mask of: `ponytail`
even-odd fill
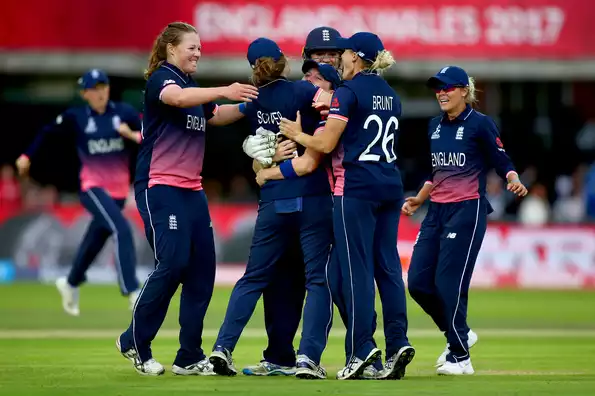
[[[183,22],[174,22],[167,25],[165,29],[161,32],[154,42],[149,59],[149,64],[147,69],[144,74],[145,79],[148,79],[167,59],[167,45],[171,44],[174,46],[178,45],[181,41],[184,34],[189,33],[197,33],[196,29],[191,25]]]

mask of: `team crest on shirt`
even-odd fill
[[[113,127],[115,130],[118,130],[120,126],[121,122],[120,116],[116,115],[112,117],[112,121]]]
[[[455,140],[461,140],[463,139],[464,127],[462,126],[458,128],[455,136]]]
[[[89,116],[87,125],[85,129],[85,133],[89,134],[97,132],[97,127],[95,122],[93,118]]]
[[[439,139],[440,137],[440,133],[441,125],[439,124],[433,133],[432,132],[431,139]]]

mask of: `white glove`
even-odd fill
[[[264,166],[270,166],[272,163],[272,157],[274,156],[276,147],[276,134],[263,128],[259,128],[256,135],[248,136],[244,141],[242,146],[245,153],[250,157],[256,160]]]

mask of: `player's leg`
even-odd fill
[[[415,242],[408,272],[408,287],[410,295],[419,305],[434,321],[440,330],[445,333],[448,329],[447,319],[442,306],[442,301],[438,293],[435,280],[436,270],[438,263],[438,258],[440,247],[440,238],[441,230],[440,219],[442,207],[437,204],[431,203],[429,209],[423,222]]]
[[[386,344],[386,357],[385,370],[381,373],[381,378],[388,379],[401,379],[405,374],[406,367],[411,361],[415,354],[415,349],[410,345],[407,335],[408,322],[407,318],[405,285],[402,276],[402,268],[397,249],[397,238],[401,207],[401,202],[396,200],[382,204],[378,210],[377,219],[374,235],[374,244],[375,278],[382,304],[384,329]]]
[[[179,375],[214,375],[213,367],[204,353],[202,347],[202,338],[204,318],[211,300],[215,281],[216,262],[214,238],[206,196],[203,191],[185,191],[185,199],[186,215],[191,218],[191,226],[192,240],[190,262],[183,272],[181,281],[182,285],[179,316],[180,332],[179,338],[180,346],[172,368],[173,373]]]
[[[106,241],[111,234],[111,230],[103,224],[105,222],[94,217],[91,221],[80,244],[72,267],[67,277],[61,277],[56,280],[56,286],[61,295],[63,308],[65,312],[76,317],[80,314],[79,305],[79,292],[78,287],[86,281],[86,272],[103,247]],[[86,193],[81,194],[81,202],[85,207],[86,197]]]
[[[283,255],[277,264],[272,281],[263,292],[263,302],[265,326],[268,339],[267,347],[263,352],[263,359],[258,365],[245,367],[242,372],[246,375],[264,376],[295,375],[295,366],[296,354],[293,344],[301,319],[305,295],[305,279],[303,257],[299,240],[296,235],[295,241]]]
[[[438,368],[437,373],[448,375],[473,374],[468,343],[468,333],[469,329],[466,318],[466,309],[461,304],[461,299],[466,297],[475,264],[487,227],[487,206],[482,199],[461,202],[449,205],[449,211],[443,218],[444,226],[442,231],[439,261],[436,274],[436,285],[443,304],[448,326],[447,338],[450,351],[446,358],[446,362]]]
[[[320,365],[320,360],[327,343],[328,337],[332,323],[333,307],[331,290],[327,278],[327,273],[331,255],[331,249],[333,240],[332,215],[333,202],[331,195],[303,197],[303,210],[300,214],[300,237],[305,267],[307,293],[303,316],[303,329],[298,353],[296,374],[297,378],[313,379],[326,378],[326,372]]]
[[[243,330],[251,317],[258,301],[264,289],[270,284],[276,264],[291,242],[291,221],[295,220],[292,214],[281,214],[277,212],[274,202],[262,202],[259,207],[251,249],[245,273],[235,285],[229,301],[224,321],[221,327],[211,355],[210,360],[217,374],[230,376],[237,374],[231,355]]]
[[[373,230],[376,225],[376,210],[379,204],[352,198],[336,196],[333,213],[335,244],[341,268],[343,298],[346,304],[347,316],[347,327],[346,342],[350,344],[350,353],[347,364],[337,375],[337,379],[349,379],[356,378],[361,375],[364,369],[379,358],[381,351],[377,348],[373,337],[374,331],[375,292],[373,250]]]
[[[118,273],[118,281],[122,295],[128,295],[136,291],[139,287],[135,272],[136,262],[136,255],[131,228],[127,220],[121,211],[124,203],[123,199],[116,201],[107,194],[103,189],[97,188],[92,188],[86,192],[87,198],[89,198],[85,200],[87,209],[92,213],[97,220],[102,221],[104,226],[108,227],[111,231],[114,238],[116,252],[115,259],[116,269]]]
[[[124,356],[134,361],[134,367],[139,373],[147,375],[158,375],[164,373],[164,368],[152,358],[151,343],[165,318],[170,301],[178,287],[184,270],[189,263],[191,246],[191,225],[190,218],[185,211],[184,201],[182,196],[183,190],[173,187],[157,185],[137,195],[136,199],[139,212],[144,222],[146,236],[154,252],[156,265],[155,270],[150,273],[140,293],[133,310],[131,323],[129,327],[118,339],[118,347]]]

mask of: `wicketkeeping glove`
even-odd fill
[[[256,131],[256,135],[248,136],[244,141],[242,146],[245,153],[250,157],[256,160],[264,166],[269,167],[272,163],[272,158],[275,154],[276,142],[276,134],[261,127]]]

